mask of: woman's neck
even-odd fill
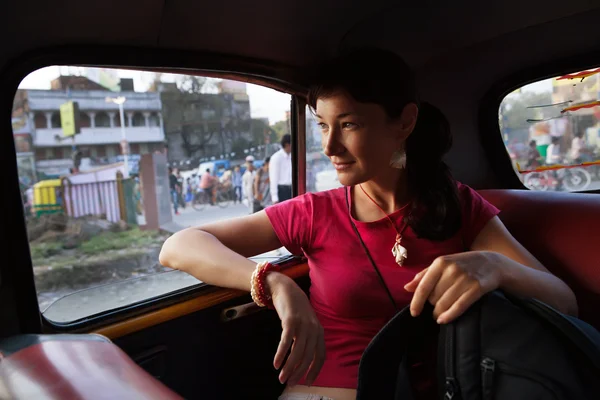
[[[403,170],[395,170],[395,173],[385,177],[378,177],[361,184],[366,194],[359,188],[354,190],[355,208],[356,213],[365,216],[369,221],[369,215],[372,214],[381,218],[381,210],[375,206],[369,196],[381,207],[386,214],[390,214],[400,209],[405,206],[409,199],[406,181],[406,176]]]

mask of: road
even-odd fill
[[[249,214],[249,207],[239,203],[234,205],[230,204],[228,207],[222,208],[215,206],[207,206],[201,211],[197,211],[190,207],[189,206],[184,209],[180,209],[180,215],[174,215],[173,220],[180,226],[185,228],[190,227],[241,216]]]

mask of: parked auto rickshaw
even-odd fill
[[[36,216],[63,212],[63,206],[61,190],[61,179],[52,179],[38,182],[33,187],[33,202],[32,213]]]

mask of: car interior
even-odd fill
[[[30,72],[49,65],[97,66],[221,77],[256,84],[290,94],[294,196],[306,192],[306,96],[311,74],[322,62],[344,50],[365,46],[376,46],[397,52],[415,69],[422,98],[440,108],[451,123],[455,143],[446,159],[456,179],[474,188],[501,210],[500,217],[511,233],[547,267],[570,285],[578,299],[579,317],[600,330],[600,277],[597,258],[600,218],[599,190],[571,193],[528,190],[518,178],[500,132],[498,112],[501,100],[509,93],[528,83],[600,66],[600,2],[585,0],[477,1],[473,0],[405,2],[387,0],[359,1],[308,1],[215,2],[184,0],[134,0],[126,2],[24,0],[5,3],[0,20],[0,109],[5,114],[0,159],[3,188],[0,200],[0,247],[4,258],[0,264],[0,398],[32,399],[97,398],[196,398],[200,399],[275,398],[284,390],[271,363],[282,331],[275,312],[255,308],[249,294],[202,284],[62,325],[50,322],[40,313],[18,179],[14,138],[8,122],[18,84]],[[309,289],[308,266],[302,258],[287,256],[278,260],[286,273],[298,281],[303,289]]]

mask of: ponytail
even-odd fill
[[[448,152],[452,144],[452,136],[449,123],[440,110],[428,103],[423,102],[420,106],[418,119],[414,130],[406,142],[406,153],[407,157],[406,168],[408,188],[410,194],[413,199],[412,210],[407,221],[415,233],[420,237],[438,241],[450,238],[459,230],[461,223],[461,208],[457,190],[457,185],[451,174],[449,167],[442,161],[443,156]]]

